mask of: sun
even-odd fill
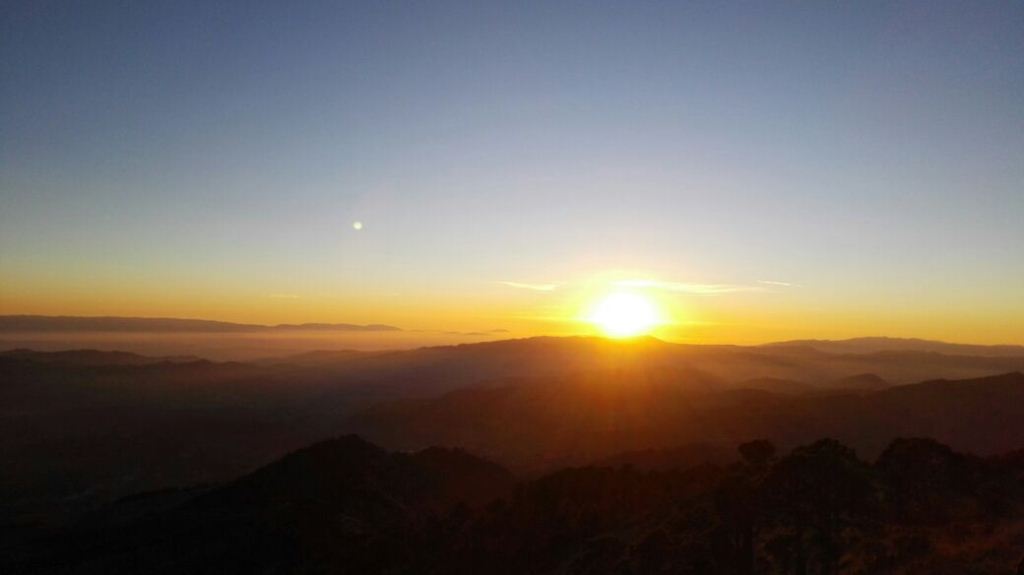
[[[648,333],[662,321],[661,314],[657,306],[648,298],[635,293],[625,292],[617,292],[606,296],[595,305],[588,316],[588,320],[597,326],[607,335],[611,337],[621,338],[642,335]]]

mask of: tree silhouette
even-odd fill
[[[774,456],[776,451],[775,447],[770,441],[764,440],[756,440],[739,445],[738,449],[743,459],[747,464],[757,468],[762,468],[768,465]]]
[[[890,491],[890,507],[902,521],[929,522],[945,520],[952,514],[951,504],[968,494],[977,492],[970,461],[965,456],[955,453],[947,446],[926,438],[898,438],[891,442],[877,460],[876,465]]]
[[[732,572],[742,575],[750,575],[754,572],[756,559],[755,548],[758,526],[764,511],[761,487],[766,475],[767,467],[775,452],[775,445],[765,440],[758,440],[742,444],[737,448],[744,460],[721,483],[715,493],[715,507],[721,522],[720,534],[723,551],[722,563]]]
[[[808,564],[813,561],[822,575],[829,575],[837,571],[839,558],[842,554],[841,529],[866,513],[873,507],[874,491],[870,468],[857,458],[853,450],[832,439],[824,439],[807,446],[800,447],[774,465],[763,483],[763,490],[773,517],[784,527],[791,530],[788,544],[778,546],[786,548],[791,556],[793,572],[802,575],[807,572]]]

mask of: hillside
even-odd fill
[[[502,468],[468,454],[435,448],[412,454],[388,452],[351,435],[310,445],[237,480],[210,489],[145,495],[113,505],[80,524],[1,549],[0,568],[17,573],[282,573],[399,574],[404,573],[495,574],[798,573],[1012,573],[1024,553],[1024,487],[1016,477],[1024,468],[1012,457],[987,460],[962,454],[930,439],[904,438],[891,442],[873,464],[839,442],[825,438],[778,455],[770,442],[759,441],[738,445],[738,463],[643,470],[630,465],[568,468],[516,484]],[[126,516],[121,506],[140,507],[149,497],[151,512]]]
[[[958,449],[980,454],[1004,452],[1024,444],[1024,376],[1020,372],[970,380],[940,381],[852,392],[796,396],[757,390],[728,390],[700,373],[663,372],[659,373],[597,372],[583,375],[507,382],[491,387],[460,390],[435,399],[398,401],[369,408],[351,418],[351,429],[385,445],[404,449],[436,444],[464,447],[523,471],[590,462],[620,451],[668,447],[681,444],[706,442],[734,444],[763,437],[787,447],[825,436],[838,438],[873,457],[895,436],[931,436]]]

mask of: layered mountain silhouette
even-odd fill
[[[517,483],[503,468],[461,451],[435,448],[413,453],[388,452],[353,435],[316,443],[224,485],[139,495],[116,503],[73,525],[3,549],[0,568],[16,573],[317,573],[362,574],[407,573],[501,574],[611,573],[833,573],[837,572],[892,573],[1011,573],[1024,551],[1024,485],[1018,480],[1024,465],[1015,455],[985,459],[959,453],[931,439],[898,438],[872,463],[835,439],[821,439],[780,455],[771,443],[761,440],[738,445],[736,464],[666,465],[653,470],[636,468],[625,454],[621,464],[569,468]]]
[[[460,445],[520,470],[535,470],[554,465],[582,464],[622,451],[704,442],[734,444],[761,436],[787,447],[825,436],[837,438],[874,457],[892,438],[902,436],[931,436],[965,451],[988,455],[1024,446],[1024,374],[1014,373],[977,379],[950,381],[942,380],[879,389],[878,378],[858,376],[848,383],[865,384],[857,391],[796,396],[751,389],[725,390],[718,381],[692,372],[599,372],[575,376],[531,379],[456,391],[437,398],[382,403],[352,416],[352,428],[372,439],[397,448],[416,448],[431,444]]]
[[[402,351],[358,352],[314,352],[250,362],[216,362],[190,357],[154,357],[90,350],[47,353],[24,350],[0,352],[0,454],[15,465],[0,465],[0,530],[25,534],[74,521],[119,498],[154,489],[181,498],[181,487],[222,484],[319,439],[356,432],[387,449],[417,451],[434,446],[465,449],[530,478],[567,466],[605,462],[634,464],[639,469],[662,469],[673,462],[725,464],[736,459],[735,445],[756,438],[770,439],[782,450],[831,436],[873,459],[897,436],[929,436],[959,451],[988,455],[1024,448],[1021,378],[1024,356],[956,355],[917,351],[832,353],[802,346],[706,346],[670,344],[650,338],[622,341],[593,338],[536,338]]]

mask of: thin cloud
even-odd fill
[[[269,294],[268,297],[276,299],[298,299],[301,297],[297,294],[283,293],[278,293],[274,294]]]
[[[519,289],[524,289],[536,291],[553,291],[559,287],[559,283],[528,283],[509,281],[498,281],[499,284]]]
[[[672,282],[649,280],[622,280],[615,282],[615,286],[626,287],[657,289],[677,293],[685,293],[699,295],[715,295],[733,293],[753,293],[766,291],[765,287],[753,285],[725,284],[710,284],[679,282]]]
[[[460,336],[475,337],[491,337],[498,334],[509,333],[509,330],[503,329],[472,331],[442,330],[430,329],[409,330],[409,331],[420,333],[432,333],[436,334]]]
[[[788,282],[768,280],[758,280],[758,283],[766,285],[782,287],[801,287],[797,284]]]

